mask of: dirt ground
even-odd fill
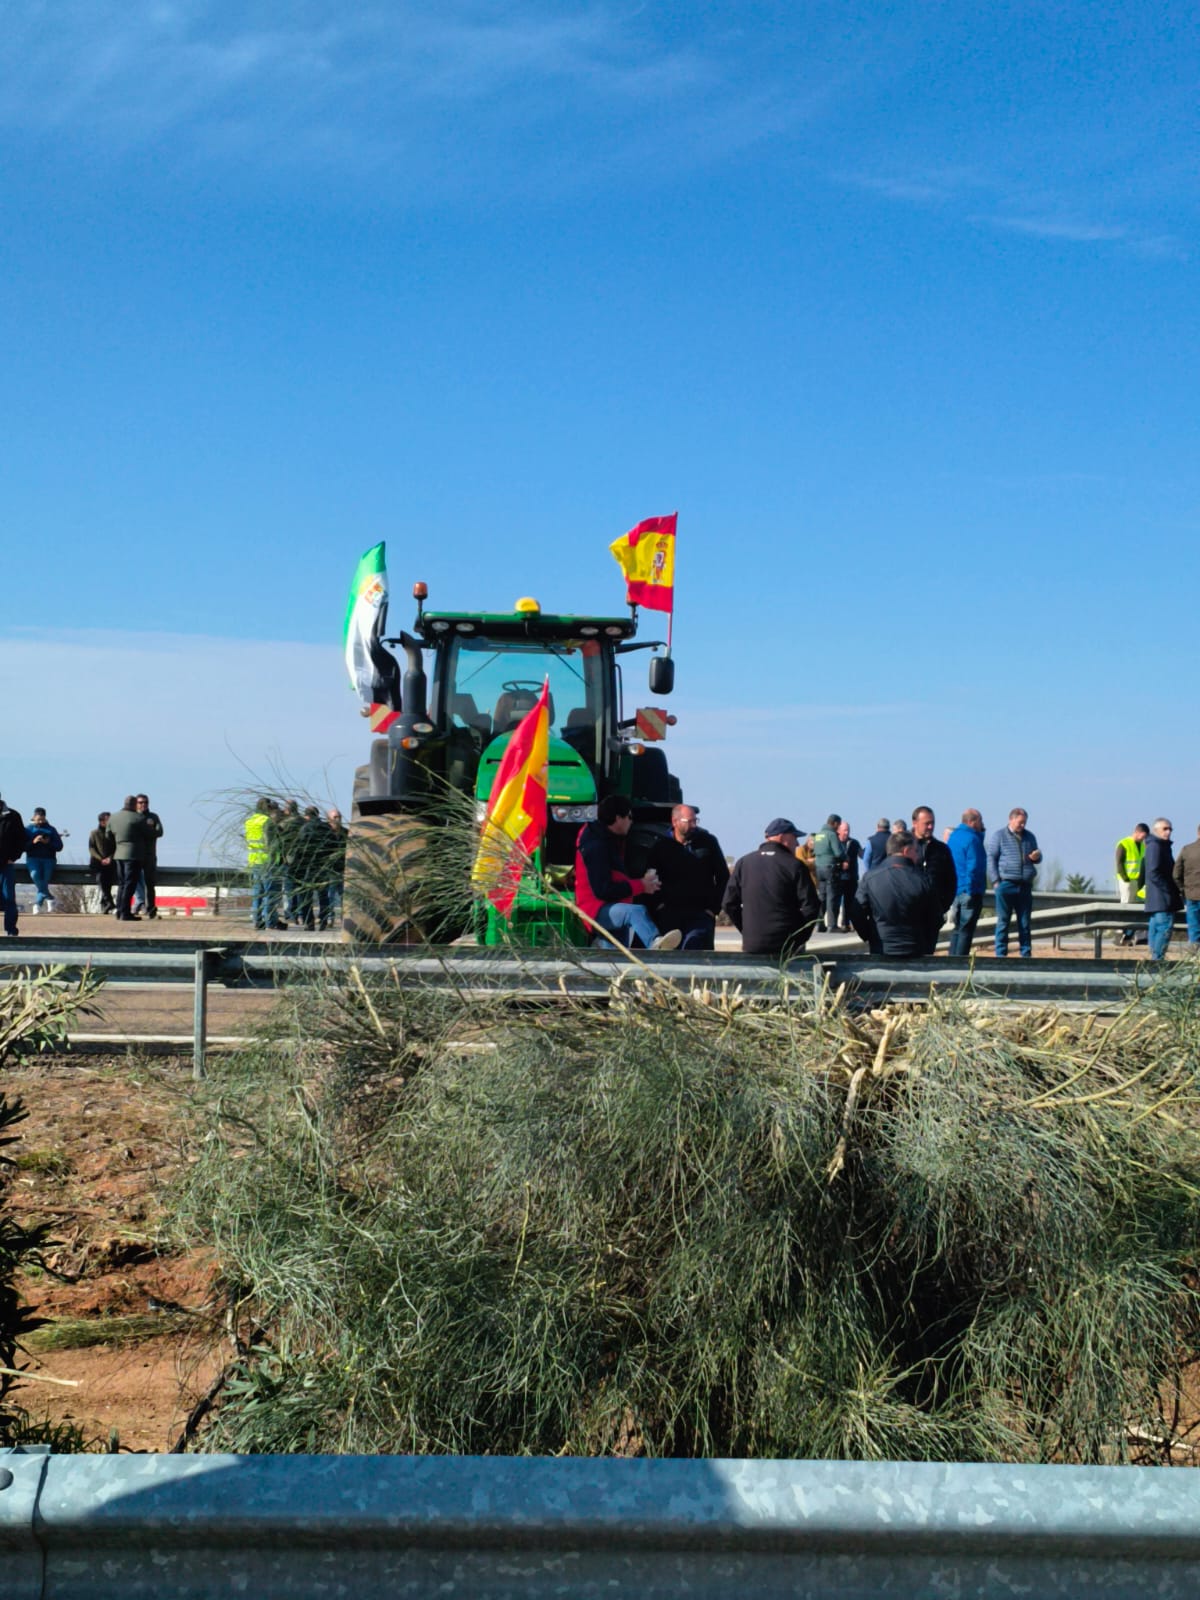
[[[22,1298],[45,1318],[90,1320],[132,1316],[161,1319],[161,1335],[77,1348],[42,1350],[36,1335],[20,1365],[36,1376],[65,1380],[69,1387],[30,1379],[17,1385],[12,1398],[35,1417],[73,1423],[87,1439],[106,1443],[115,1431],[121,1449],[167,1451],[178,1436],[193,1403],[207,1390],[229,1353],[205,1315],[209,1311],[215,1264],[204,1254],[179,1255],[163,1250],[160,1237],[162,1187],[183,1158],[191,1084],[189,1060],[145,1059],[133,1054],[124,1057],[47,1059],[5,1073],[4,1089],[23,1098],[29,1117],[14,1130],[23,1137],[7,1152],[19,1162],[11,1190],[13,1208],[23,1220],[50,1220],[56,1243],[46,1253],[47,1272],[27,1272],[17,1281]]]

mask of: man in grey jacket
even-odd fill
[[[141,920],[130,907],[139,879],[145,854],[146,824],[142,815],[138,812],[134,795],[125,796],[122,809],[111,816],[109,826],[115,841],[115,859],[118,871],[118,885],[115,920]]]
[[[1007,957],[1009,930],[1012,917],[1016,913],[1020,957],[1030,958],[1032,954],[1031,914],[1033,885],[1042,856],[1035,836],[1027,827],[1027,813],[1022,807],[1010,810],[1007,827],[994,831],[989,839],[987,849],[988,870],[994,886],[996,923],[995,938],[995,955],[1000,958]]]

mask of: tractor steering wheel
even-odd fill
[[[500,685],[503,691],[515,693],[521,693],[530,691],[540,695],[542,687],[542,682],[530,680],[507,680]]]

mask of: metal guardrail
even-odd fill
[[[206,1600],[236,1594],[302,1599],[469,1596],[474,1600],[676,1599],[835,1597],[1046,1597],[1193,1600],[1200,1577],[1200,1474],[1163,1468],[956,1465],[779,1461],[572,1460],[420,1457],[56,1456],[0,1453],[0,1531],[4,1600],[160,1600]]]
[[[156,883],[161,886],[192,886],[249,887],[249,873],[242,868],[208,866],[178,867],[159,864],[156,868]],[[58,862],[54,868],[53,883],[75,886],[89,886],[93,881],[90,868],[83,864]],[[18,861],[15,874],[17,883],[28,884],[32,882],[25,864]]]
[[[887,960],[862,954],[860,945],[849,951],[829,949],[785,966],[726,952],[640,955],[641,967],[614,952],[581,949],[568,956],[530,951],[519,958],[470,946],[451,947],[435,955],[420,949],[366,950],[335,940],[310,940],[286,948],[255,941],[215,946],[199,940],[39,939],[19,947],[0,945],[0,972],[28,968],[88,968],[118,983],[188,983],[193,989],[193,1072],[198,1079],[206,1072],[208,989],[212,982],[263,989],[352,965],[367,973],[397,973],[403,981],[457,990],[469,996],[500,995],[514,1001],[547,1001],[563,995],[603,998],[619,974],[635,979],[647,968],[672,982],[810,1002],[826,988],[845,987],[858,1005],[927,1000],[932,992],[960,992],[977,1000],[1118,1010],[1148,971],[1141,960],[952,958],[939,956],[915,960]],[[1168,967],[1168,981],[1196,982],[1196,969],[1190,963]]]

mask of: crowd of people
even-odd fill
[[[89,872],[98,890],[100,911],[122,921],[156,917],[157,844],[164,831],[160,817],[151,809],[147,794],[127,795],[119,812],[102,811],[89,837]],[[15,884],[15,866],[23,854],[34,890],[33,915],[52,914],[58,907],[52,888],[56,865],[70,832],[50,824],[44,807],[34,807],[27,825],[19,812],[0,799],[0,902],[5,936],[18,936],[18,906]]]
[[[251,872],[254,921],[258,928],[332,928],[339,918],[347,833],[336,808],[322,815],[314,805],[301,808],[299,802],[262,799],[244,826]],[[88,839],[88,870],[97,892],[97,912],[123,922],[157,918],[158,845],[165,828],[145,793],[126,796],[119,811],[101,811]],[[70,833],[51,824],[43,807],[34,807],[27,824],[20,812],[0,799],[0,906],[5,936],[17,937],[19,910],[15,882],[16,865],[23,857],[34,889],[33,915],[46,915],[58,909],[53,889],[55,866]]]
[[[721,913],[741,932],[744,953],[779,958],[800,952],[815,931],[856,933],[877,956],[914,957],[932,954],[947,920],[951,921],[950,956],[969,955],[990,887],[995,911],[994,952],[1006,957],[1014,923],[1020,957],[1032,955],[1032,895],[1042,854],[1023,807],[1013,807],[1004,826],[987,835],[980,810],[969,807],[938,839],[933,808],[918,805],[908,822],[881,817],[864,845],[836,812],[810,834],[782,815],[771,820],[760,845],[730,866],[717,838],[699,825],[695,806],[674,805],[669,833],[654,843],[640,878],[626,871],[625,844],[634,822],[628,798],[607,796],[578,835],[574,878],[576,904],[587,922],[623,944],[655,949],[711,950]],[[331,928],[340,920],[347,837],[340,812],[262,796],[243,824],[256,929]],[[1185,911],[1189,948],[1200,952],[1200,834],[1174,858],[1171,821],[1162,818],[1138,824],[1115,845],[1117,899],[1147,911],[1145,931],[1127,930],[1123,942],[1143,939],[1155,961],[1165,955],[1177,911]],[[157,851],[164,825],[143,792],[125,797],[121,810],[100,812],[88,842],[90,873],[98,891],[100,912],[125,922],[157,917]],[[33,914],[54,912],[53,872],[68,833],[49,822],[45,808],[34,807],[28,823],[0,798],[0,906],[6,936],[19,931],[14,864],[24,856],[34,890]]]
[[[314,804],[302,807],[296,799],[278,800],[263,796],[243,824],[252,893],[252,915],[256,930],[284,931],[291,927],[326,930],[340,922],[347,836],[340,813],[335,807],[322,814]]]
[[[1014,923],[1019,956],[1032,956],[1032,892],[1043,855],[1024,808],[1013,807],[1004,826],[987,834],[981,811],[971,807],[938,839],[933,808],[918,805],[907,822],[880,817],[865,845],[852,836],[849,824],[834,812],[820,829],[808,834],[783,815],[768,822],[762,844],[729,866],[715,835],[699,827],[694,806],[674,806],[669,836],[654,846],[642,877],[633,879],[625,869],[625,842],[633,821],[630,801],[610,795],[577,837],[575,902],[589,923],[621,942],[656,949],[713,949],[716,920],[723,911],[741,934],[744,953],[779,958],[799,953],[814,932],[854,932],[878,956],[904,958],[931,955],[948,918],[951,923],[950,956],[969,955],[990,887],[995,911],[994,953],[1006,958]],[[1117,895],[1126,904],[1139,899],[1148,915],[1145,935],[1153,960],[1164,957],[1177,910],[1186,911],[1189,947],[1200,952],[1200,835],[1174,859],[1171,822],[1161,817],[1151,827],[1141,823],[1116,848]]]

